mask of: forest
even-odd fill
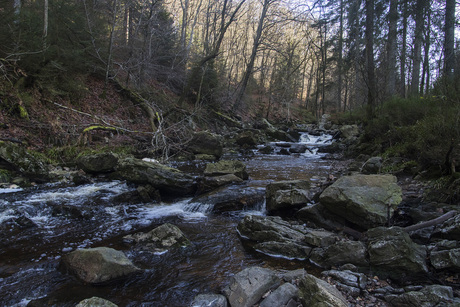
[[[440,138],[453,142],[442,146],[458,145],[458,77],[455,29],[457,24],[456,1],[360,1],[310,1],[252,0],[230,1],[197,0],[145,1],[26,1],[1,1],[0,70],[2,77],[2,111],[18,117],[27,117],[27,102],[36,98],[24,93],[38,90],[41,100],[64,99],[74,105],[91,90],[87,78],[94,77],[103,80],[106,88],[109,83],[141,95],[143,109],[150,119],[152,131],[157,131],[163,120],[177,123],[189,115],[200,117],[212,110],[240,116],[246,121],[263,118],[275,121],[291,122],[296,120],[313,121],[325,113],[334,114],[337,121],[362,121],[370,130],[389,133],[385,135],[371,135],[381,144],[400,142],[402,148],[411,137],[410,131],[415,123],[428,133],[448,133]],[[188,110],[181,115],[164,119],[178,109]],[[445,132],[431,131],[436,124],[445,125]],[[395,130],[391,126],[402,126],[403,132]],[[430,142],[422,135],[421,143]]]
[[[459,6],[454,0],[0,0],[0,232],[0,295],[0,301],[7,306],[372,306],[458,306],[460,302],[460,213],[460,71]]]

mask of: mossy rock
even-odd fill
[[[4,168],[8,170],[17,172],[23,176],[39,182],[45,182],[49,180],[49,169],[47,164],[39,155],[29,151],[24,147],[16,144],[0,141],[0,162],[3,162]]]

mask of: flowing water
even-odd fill
[[[218,293],[232,275],[251,265],[258,265],[281,269],[293,269],[303,267],[305,263],[269,258],[246,251],[236,231],[236,226],[245,214],[264,214],[264,204],[259,204],[247,210],[214,214],[211,205],[195,203],[185,199],[171,203],[153,204],[133,204],[117,200],[117,195],[136,189],[124,182],[112,181],[78,186],[67,186],[58,183],[43,185],[26,189],[0,189],[0,301],[2,306],[66,306],[73,306],[81,300],[94,296],[106,298],[121,306],[188,306],[196,295],[202,293]],[[321,159],[322,155],[316,152],[318,147],[331,142],[331,136],[310,136],[304,133],[299,141],[311,149],[304,154],[282,155],[277,154],[263,155],[256,153],[249,158],[239,157],[245,161],[249,175],[248,188],[262,189],[271,181],[299,179],[311,180],[313,184],[322,178],[334,173],[334,160]],[[132,276],[122,282],[101,286],[85,285],[59,269],[59,262],[62,255],[78,248],[84,248],[106,246],[121,250],[139,267],[143,269],[143,273]],[[166,222],[177,225],[192,242],[191,246],[160,255],[135,250],[122,243],[122,236],[140,231],[146,232]]]

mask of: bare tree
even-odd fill
[[[396,64],[397,42],[397,31],[398,13],[397,9],[398,5],[398,0],[390,0],[389,19],[388,48],[388,58],[387,62],[388,68],[388,77],[387,88],[386,93],[389,98],[395,95],[396,77]]]
[[[444,35],[445,33],[444,60],[444,64],[445,62],[444,68],[446,76],[452,81],[454,75],[455,59],[454,47],[455,29],[455,14],[456,0],[446,0],[445,26]]]
[[[424,14],[425,10],[426,0],[417,0],[416,6],[415,17],[414,47],[413,50],[413,60],[411,84],[411,94],[416,96],[419,92],[420,73],[421,55],[421,50],[423,38]]]
[[[264,24],[270,5],[274,3],[277,0],[264,0],[261,15],[260,15],[258,24],[253,43],[252,50],[241,84],[236,98],[234,107],[238,108],[240,105],[247,87],[248,83],[253,71],[254,66],[257,53],[259,49],[264,28]]]
[[[365,32],[366,42],[366,49],[367,71],[368,100],[367,103],[367,116],[370,120],[374,115],[374,112],[376,100],[376,90],[375,75],[374,52],[374,0],[365,0],[366,18],[366,28]]]

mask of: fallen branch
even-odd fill
[[[80,111],[60,104],[55,102],[52,103],[60,107],[77,113],[83,115],[91,117],[103,123],[106,127],[103,128],[106,128],[101,130],[110,130],[108,129],[114,130],[127,132],[131,133],[148,134],[154,134],[151,132],[146,132],[130,130],[125,128],[113,125],[101,118],[95,115]],[[95,130],[94,129],[92,125],[91,127],[87,128],[83,131],[83,133],[87,132],[87,129],[91,130]]]
[[[453,217],[457,214],[457,211],[453,210],[452,210],[434,219],[423,222],[413,225],[404,228],[405,231],[408,232],[414,231],[420,229],[436,225],[442,223],[447,220]]]

